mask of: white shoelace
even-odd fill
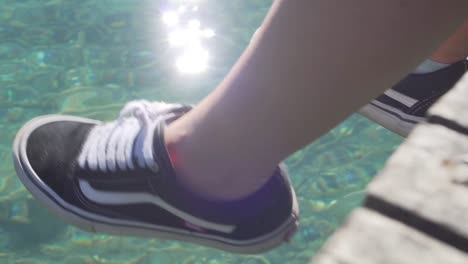
[[[117,169],[122,170],[129,170],[133,169],[137,166],[141,168],[148,168],[156,172],[160,170],[153,154],[153,136],[155,127],[162,118],[167,118],[171,114],[171,110],[180,105],[168,104],[161,102],[149,102],[144,100],[128,102],[120,113],[119,118],[112,122],[96,125],[89,133],[78,158],[78,163],[81,168],[88,168],[92,170],[98,170],[102,172],[115,172]],[[137,164],[133,163],[135,159]]]

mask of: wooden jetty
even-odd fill
[[[427,122],[418,125],[388,161],[385,167],[367,187],[365,203],[359,208],[354,210],[345,222],[332,236],[312,261],[313,264],[460,264],[468,264],[468,72],[458,84],[429,110]]]

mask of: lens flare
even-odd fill
[[[200,27],[200,21],[197,19],[191,19],[187,24],[188,28],[193,29],[199,29]]]
[[[205,29],[201,32],[203,36],[203,37],[210,38],[214,37],[215,36],[215,32],[211,29],[207,28],[208,29]]]
[[[178,16],[177,12],[171,11],[167,11],[162,14],[162,19],[163,23],[169,26],[174,26],[178,25],[179,21],[179,14]]]
[[[176,66],[179,71],[183,73],[187,73],[194,74],[202,72],[207,69],[209,55],[207,50],[197,44],[186,49],[182,54],[176,61]]]
[[[204,42],[208,39],[213,38],[215,34],[214,30],[206,27],[202,27],[201,21],[196,17],[199,9],[198,0],[185,0],[177,6],[173,6],[168,10],[162,13],[161,20],[167,29],[167,40],[171,48],[180,54],[176,60],[175,65],[179,72],[184,73],[199,73],[205,71],[208,67],[209,54],[208,50],[203,47]]]

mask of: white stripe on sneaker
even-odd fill
[[[390,112],[397,114],[397,115],[401,117],[399,119],[403,121],[402,119],[408,120],[417,123],[421,122],[425,120],[425,118],[415,116],[407,114],[398,109],[382,103],[376,100],[372,100],[371,103],[377,106],[387,110]]]
[[[384,92],[384,94],[393,99],[403,104],[408,107],[411,107],[419,101],[415,99],[396,91],[392,89],[388,89],[388,90]]]
[[[116,205],[146,203],[151,203],[156,205],[177,216],[185,221],[203,228],[225,233],[232,233],[236,226],[228,225],[224,225],[211,222],[195,217],[176,208],[167,203],[159,197],[148,193],[112,192],[98,190],[94,188],[85,180],[79,180],[79,185],[82,192],[88,199],[99,204]]]

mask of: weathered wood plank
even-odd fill
[[[413,263],[468,263],[468,73],[463,79],[429,111],[429,123],[421,124],[413,130],[409,137],[388,161],[385,168],[368,186],[366,208],[357,209],[347,221],[332,237],[318,254],[313,263],[320,264],[363,264],[396,263],[400,264]]]
[[[429,109],[429,115],[434,115],[441,116],[445,118],[454,121],[468,129],[468,74],[465,74],[464,76],[442,99]]]
[[[468,164],[462,163],[463,155],[468,154],[468,137],[439,125],[425,124],[416,128],[407,140],[388,161],[385,168],[368,187],[368,194],[391,203],[435,223],[442,225],[468,239],[468,189],[465,184],[468,183]]]
[[[335,234],[330,238],[317,256],[313,260],[312,264],[412,264],[416,263],[433,264],[457,264],[468,263],[468,256],[462,252],[446,245],[401,223],[366,209],[358,209],[353,212],[351,216]]]

